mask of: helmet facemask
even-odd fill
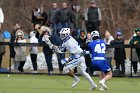
[[[62,30],[60,32],[60,37],[62,40],[66,38],[70,35],[70,29],[68,28],[62,28]]]
[[[96,31],[92,31],[91,34],[92,37],[94,41],[95,40],[99,38],[100,38],[99,32],[95,30]]]

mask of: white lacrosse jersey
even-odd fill
[[[67,37],[64,41],[63,40],[62,47],[64,47],[68,52],[73,53],[69,56],[73,58],[78,58],[82,55],[80,55],[83,51],[78,44],[78,42],[72,37],[71,36]]]

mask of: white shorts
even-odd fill
[[[85,59],[82,55],[82,57],[80,57],[76,59],[74,59],[68,63],[66,64],[68,65],[64,66],[63,71],[64,73],[68,73],[70,69],[71,70],[72,70],[76,67],[80,68],[80,70],[84,70],[85,72],[86,68]]]

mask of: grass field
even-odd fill
[[[8,78],[8,75],[6,74],[0,74],[0,93],[139,93],[140,89],[140,79],[138,78],[111,78],[113,79],[108,82],[107,81],[107,85],[109,89],[110,90],[104,91],[99,91],[99,87],[93,91],[89,91],[88,88],[89,88],[89,84],[87,81],[87,80],[80,76],[81,80],[79,84],[74,88],[71,88],[71,85],[73,81],[70,77],[66,76],[57,76],[39,75],[17,75],[11,74]],[[98,84],[99,78],[97,77],[93,77],[93,78],[97,85]]]

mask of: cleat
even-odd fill
[[[75,78],[73,85],[72,83],[72,88],[74,88],[80,81],[80,79],[78,77],[76,80]]]
[[[100,81],[99,80],[100,87],[104,89],[105,90],[107,90],[108,89],[106,85]]]
[[[92,88],[89,88],[90,91],[95,90],[97,87],[97,85],[95,84],[90,87]]]
[[[105,91],[101,85],[99,90],[101,91]]]
[[[104,89],[102,88],[100,88],[100,91],[104,91]]]

